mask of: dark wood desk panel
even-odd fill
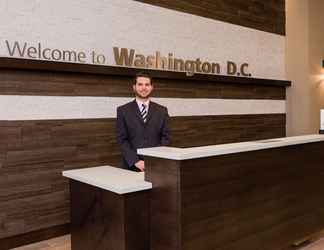
[[[149,213],[148,209],[149,199],[149,191],[142,191],[121,195],[96,187],[70,179],[71,199],[71,242],[72,250],[108,249],[121,250],[149,250],[150,239],[149,238]]]
[[[162,249],[203,250],[237,250],[277,250],[317,232],[324,228],[324,142],[311,143],[210,157],[179,161],[170,160],[151,157],[146,157],[146,180],[153,183],[151,206],[152,250]]]

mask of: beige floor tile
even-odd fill
[[[324,238],[322,238],[305,247],[300,250],[324,250]]]
[[[28,245],[12,249],[10,250],[71,250],[70,235],[66,235],[66,236],[59,237],[44,241]]]
[[[70,235],[66,235],[68,236],[64,236],[55,238],[45,241],[40,242],[33,244],[12,249],[10,250],[71,250]],[[324,250],[324,237],[323,237],[312,243],[311,244],[301,248],[294,248],[297,250]]]

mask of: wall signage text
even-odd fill
[[[190,75],[197,73],[231,75],[249,77],[251,76],[248,63],[237,64],[237,63],[228,60],[224,66],[219,63],[204,61],[199,58],[192,60],[185,60],[181,58],[177,58],[173,53],[169,53],[166,55],[162,55],[158,50],[154,54],[146,55],[138,53],[133,49],[114,47],[112,48],[113,52],[114,62],[109,62],[108,56],[92,51],[87,53],[84,51],[54,49],[43,46],[39,41],[36,45],[31,45],[26,42],[20,42],[16,41],[12,42],[5,40],[5,46],[7,54],[12,57],[19,57],[29,59],[34,59],[56,61],[74,63],[85,63],[103,65],[114,65],[118,66],[142,68],[186,72]]]

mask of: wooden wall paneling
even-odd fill
[[[3,166],[5,159],[6,155],[6,151],[5,150],[0,148],[0,172],[1,170],[3,167]]]
[[[6,80],[10,80],[10,74],[7,72],[14,71],[23,78],[27,71],[28,72],[49,73],[46,81],[52,79],[54,73],[54,76],[64,75],[64,73],[69,73],[75,76],[86,77],[91,75],[96,76],[100,79],[100,76],[106,76],[123,78],[131,82],[135,74],[143,70],[144,69],[110,66],[103,66],[86,64],[64,63],[48,61],[34,60],[28,60],[4,57],[0,57],[0,68],[3,72],[0,76],[0,81],[4,83],[5,88],[13,86],[6,84]],[[246,85],[250,84],[255,85],[262,85],[286,87],[291,85],[290,81],[283,80],[265,79],[246,77],[238,77],[225,75],[203,74],[195,74],[192,76],[187,76],[185,72],[180,72],[160,70],[145,69],[146,72],[150,73],[153,78],[156,79],[175,81],[173,80],[181,81],[186,80],[184,81],[207,82],[216,82],[220,83]],[[36,74],[36,80],[38,79]]]
[[[0,215],[0,244],[17,246],[15,242],[21,235],[21,243],[27,244],[25,235],[30,235],[31,242],[43,233],[46,239],[49,228],[58,229],[70,222],[69,209],[69,191],[67,180],[60,175],[62,171],[70,169],[106,165],[119,166],[121,157],[115,134],[115,119],[103,119],[38,120],[32,121],[0,121],[0,200],[1,204]],[[7,58],[0,58],[0,95],[24,95],[107,96],[118,97],[133,96],[130,86],[132,77],[139,70],[124,68],[88,65],[77,65]],[[172,146],[185,147],[281,137],[285,135],[285,114],[262,114],[258,115],[178,117],[171,117]],[[211,98],[262,99],[285,100],[285,87],[290,85],[289,81],[284,81],[229,77],[223,76],[195,75],[189,79],[184,73],[151,71],[155,77],[156,97],[184,98]]]
[[[193,0],[186,1],[176,0],[136,0],[136,1],[150,4],[183,12],[218,20],[256,29],[282,35],[285,35],[285,0],[278,0],[264,1],[260,0],[248,1],[240,0],[236,1],[220,0],[206,0],[198,2]]]
[[[66,73],[54,74],[50,72],[46,72],[0,69],[0,80],[2,83],[0,86],[0,94],[7,95],[27,95],[62,96],[100,96],[123,97],[133,97],[131,77],[111,76],[103,75],[83,74],[81,78],[79,73]],[[155,87],[154,96],[157,97],[182,98],[212,98],[235,99],[270,99],[281,100],[285,99],[285,86],[273,85],[268,85],[253,83],[247,83],[242,86],[238,78],[236,83],[223,83],[221,80],[212,82],[205,80],[199,81],[187,79],[163,79],[158,78],[154,80]]]
[[[190,79],[184,80],[176,80],[172,81],[164,79],[155,79],[155,96],[158,97],[190,98],[206,98],[229,99],[264,99],[285,100],[285,86],[273,86],[257,84],[245,84],[244,87],[239,84],[231,83],[214,82],[202,81],[191,81]]]
[[[35,231],[29,233],[18,235],[3,239],[0,239],[0,250],[7,250],[24,245],[49,239],[57,237],[69,233],[69,225],[67,224],[63,224],[65,225],[61,225],[41,230]]]
[[[208,116],[186,117],[175,117],[171,119],[172,146],[179,147],[201,146],[226,143],[230,143],[242,141],[257,140],[269,138],[284,137],[285,135],[285,114],[264,114],[262,115],[248,115]]]
[[[8,237],[47,227],[51,225],[58,225],[68,223],[69,198],[67,182],[61,175],[61,171],[69,169],[105,165],[119,166],[121,158],[114,131],[115,119],[91,119],[87,120],[20,121],[0,121],[0,127],[12,132],[3,137],[3,144],[8,145],[2,156],[1,179],[6,180],[1,183],[0,199],[3,203],[2,212],[6,215],[5,228],[0,237]],[[285,126],[285,115],[250,115],[252,116],[196,117],[176,117],[171,119],[171,128],[173,136],[173,146],[197,146],[255,139],[263,139],[284,136]],[[48,215],[46,219],[34,220],[35,212]],[[30,209],[24,209],[27,202]]]

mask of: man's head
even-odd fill
[[[136,96],[137,97],[145,100],[149,98],[153,90],[153,86],[152,79],[150,75],[146,73],[139,73],[137,74],[136,74],[133,85],[133,89]]]

